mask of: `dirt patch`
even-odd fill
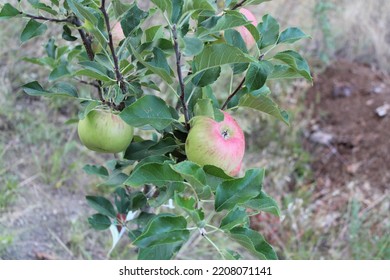
[[[311,124],[306,135],[308,139],[306,147],[314,157],[313,165],[318,189],[343,190],[343,188],[350,187],[351,183],[358,185],[363,192],[370,192],[373,188],[383,192],[390,184],[390,77],[374,70],[367,66],[345,61],[338,61],[315,79],[314,87],[309,90],[306,101],[313,114]]]

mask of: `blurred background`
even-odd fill
[[[263,167],[267,170],[264,190],[277,199],[282,210],[281,220],[265,214],[254,216],[251,221],[253,228],[259,230],[276,249],[280,259],[390,259],[390,30],[390,2],[383,0],[368,1],[360,0],[274,0],[251,8],[261,22],[262,15],[269,13],[281,23],[281,27],[298,26],[313,38],[293,46],[307,57],[314,76],[314,86],[300,80],[272,83],[273,97],[293,116],[290,127],[263,114],[242,113],[236,115],[246,134],[248,148],[245,157],[244,168]],[[103,164],[112,157],[88,151],[79,142],[75,124],[66,125],[66,121],[77,116],[78,104],[67,100],[34,98],[21,93],[20,86],[32,80],[46,81],[48,72],[19,58],[27,56],[38,57],[44,53],[45,42],[34,38],[21,46],[19,35],[25,23],[21,20],[1,20],[0,39],[0,259],[132,259],[136,255],[126,242],[116,248],[108,258],[107,253],[111,246],[110,232],[96,232],[88,227],[87,217],[92,213],[84,198],[86,194],[109,194],[110,190],[98,187],[99,179],[86,174],[81,168],[86,164]],[[218,257],[213,248],[200,239],[194,239],[177,257],[183,259],[213,259]],[[60,39],[61,28],[51,23],[47,35]],[[219,238],[219,244],[227,241]],[[0,0],[0,4],[11,1]]]

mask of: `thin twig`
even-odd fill
[[[72,19],[70,18],[60,19],[44,17],[45,16],[37,16],[21,12],[20,13],[20,14],[33,19],[40,20],[44,20],[52,22],[61,23],[72,23]]]
[[[237,87],[228,97],[225,102],[222,106],[221,108],[222,110],[226,109],[227,106],[230,101],[238,92],[242,87],[244,85],[245,81],[245,76]]]
[[[104,17],[105,23],[109,38],[108,43],[112,56],[114,63],[114,69],[118,85],[119,85],[124,95],[126,92],[126,86],[123,80],[123,76],[120,72],[119,67],[118,58],[116,54],[112,36],[109,18],[107,11],[105,7],[105,0],[102,0],[101,3],[100,9]]]
[[[234,10],[242,6],[246,1],[247,0],[242,0],[242,1],[238,3],[234,6],[233,6],[232,10]]]
[[[188,109],[187,105],[185,101],[185,88],[182,74],[181,65],[181,54],[179,50],[179,46],[177,40],[177,32],[176,25],[172,25],[172,32],[174,43],[174,47],[176,59],[176,64],[177,72],[180,88],[181,93],[180,95],[180,99],[183,109],[183,113],[184,115],[186,128],[189,130],[190,126],[189,125],[189,116]]]

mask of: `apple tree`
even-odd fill
[[[268,0],[151,0],[149,10],[142,9],[141,1],[103,0],[30,0],[3,4],[0,11],[0,19],[12,20],[24,26],[20,36],[21,43],[38,37],[43,38],[48,28],[56,26],[61,32],[57,39],[50,38],[45,45],[46,57],[26,57],[25,61],[50,69],[48,81],[32,81],[22,86],[24,93],[35,96],[79,99],[81,107],[78,117],[78,131],[81,142],[93,152],[117,154],[103,166],[88,164],[83,168],[87,173],[101,177],[104,185],[112,189],[112,196],[86,196],[87,203],[97,212],[87,219],[93,229],[111,232],[114,248],[120,238],[127,238],[137,250],[139,259],[173,259],[192,236],[200,235],[213,246],[222,259],[235,259],[241,257],[228,246],[220,249],[215,242],[215,234],[224,234],[259,259],[277,259],[276,252],[260,233],[250,228],[249,216],[264,211],[279,216],[280,212],[277,203],[263,189],[264,168],[240,170],[245,148],[244,134],[230,113],[242,110],[268,114],[289,125],[289,116],[272,98],[269,81],[277,79],[300,78],[312,80],[308,63],[299,53],[290,48],[290,44],[308,36],[298,28],[292,27],[282,30],[275,18],[268,14],[257,20],[249,9]],[[79,82],[90,86],[90,93],[86,96],[77,90]],[[229,82],[216,85],[221,77]]]

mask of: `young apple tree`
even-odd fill
[[[271,0],[228,0],[224,1],[204,0],[150,0],[150,10],[143,10],[137,1],[106,0],[53,0],[49,1],[30,0],[1,5],[0,19],[11,19],[25,26],[19,37],[22,43],[37,37],[43,38],[48,28],[59,25],[62,31],[61,38],[47,40],[45,57],[29,58],[24,60],[51,69],[47,82],[32,81],[22,86],[26,94],[35,96],[77,98],[81,103],[78,131],[81,142],[92,152],[120,153],[104,166],[85,165],[85,172],[104,178],[103,184],[112,188],[111,197],[87,196],[87,202],[97,212],[87,220],[95,230],[109,230],[113,238],[113,250],[119,239],[127,237],[138,253],[138,259],[174,259],[192,236],[201,235],[205,242],[210,242],[222,259],[241,258],[230,247],[220,248],[215,241],[222,234],[239,244],[255,257],[261,259],[277,259],[276,252],[260,233],[250,228],[249,216],[264,211],[279,216],[279,206],[263,189],[264,168],[241,170],[245,147],[244,133],[231,114],[237,111],[249,109],[271,115],[289,125],[289,115],[275,103],[267,83],[271,80],[303,77],[312,80],[308,63],[299,53],[289,48],[290,44],[308,36],[298,28],[292,27],[281,31],[277,20],[269,14],[257,19],[250,11],[255,6]],[[90,95],[82,96],[78,90],[77,83],[90,84]],[[215,82],[221,77],[230,76],[230,81],[216,87]]]

